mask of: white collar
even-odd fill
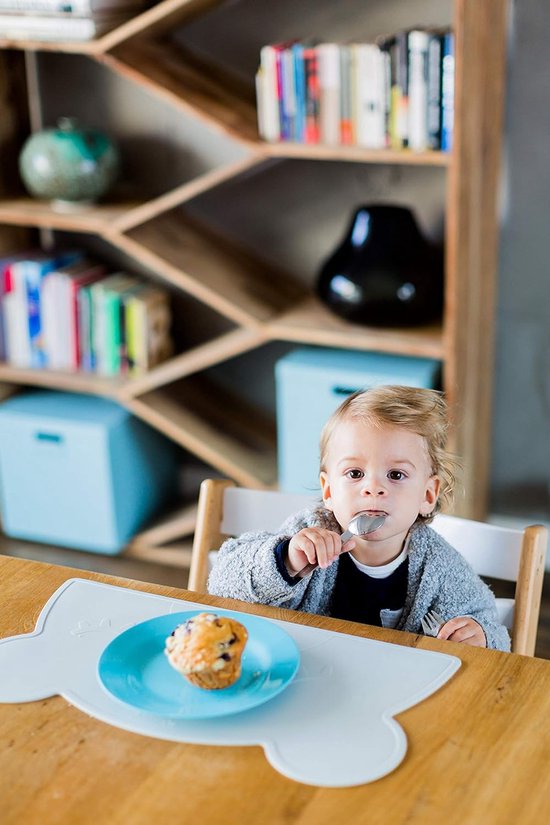
[[[408,556],[408,552],[410,539],[410,532],[406,539],[402,550],[398,557],[385,565],[375,566],[369,566],[360,562],[354,557],[352,552],[348,553],[357,569],[373,578],[386,578],[390,576]]]

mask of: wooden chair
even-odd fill
[[[431,525],[464,556],[480,576],[515,582],[515,595],[513,599],[496,599],[500,619],[512,633],[512,652],[527,655],[534,655],[539,616],[548,533],[547,529],[540,525],[529,526],[522,530],[507,528],[446,515],[438,514]],[[209,554],[217,549],[227,536],[235,536],[249,530],[276,530],[287,516],[320,500],[318,496],[312,496],[239,488],[232,481],[223,479],[207,479],[201,484],[189,582],[189,589],[205,593],[209,567]]]

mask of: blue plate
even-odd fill
[[[243,656],[241,678],[230,687],[218,690],[205,690],[192,685],[170,665],[164,652],[165,641],[175,627],[201,611],[197,610],[166,615],[145,621],[121,633],[108,644],[99,659],[98,674],[101,683],[108,692],[124,703],[161,716],[183,719],[196,719],[218,717],[243,711],[264,703],[278,694],[289,684],[298,670],[300,659],[298,648],[290,636],[277,625],[259,617],[215,609],[217,614],[233,616],[247,628],[249,635]]]

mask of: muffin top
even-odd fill
[[[241,657],[249,633],[242,624],[232,618],[207,612],[202,612],[188,619],[183,624],[178,625],[166,641],[165,651],[172,666],[183,674],[200,672],[206,670],[221,670],[234,659]]]

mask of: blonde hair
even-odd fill
[[[320,469],[325,472],[329,444],[335,430],[342,422],[353,419],[377,426],[390,425],[404,428],[424,438],[433,475],[437,475],[440,480],[440,491],[434,510],[426,516],[419,515],[417,520],[428,524],[442,507],[451,504],[456,483],[455,468],[459,465],[452,455],[446,451],[446,443],[449,426],[448,410],[447,405],[441,393],[433,390],[394,385],[386,385],[356,392],[348,397],[331,416],[323,427],[320,440]]]

